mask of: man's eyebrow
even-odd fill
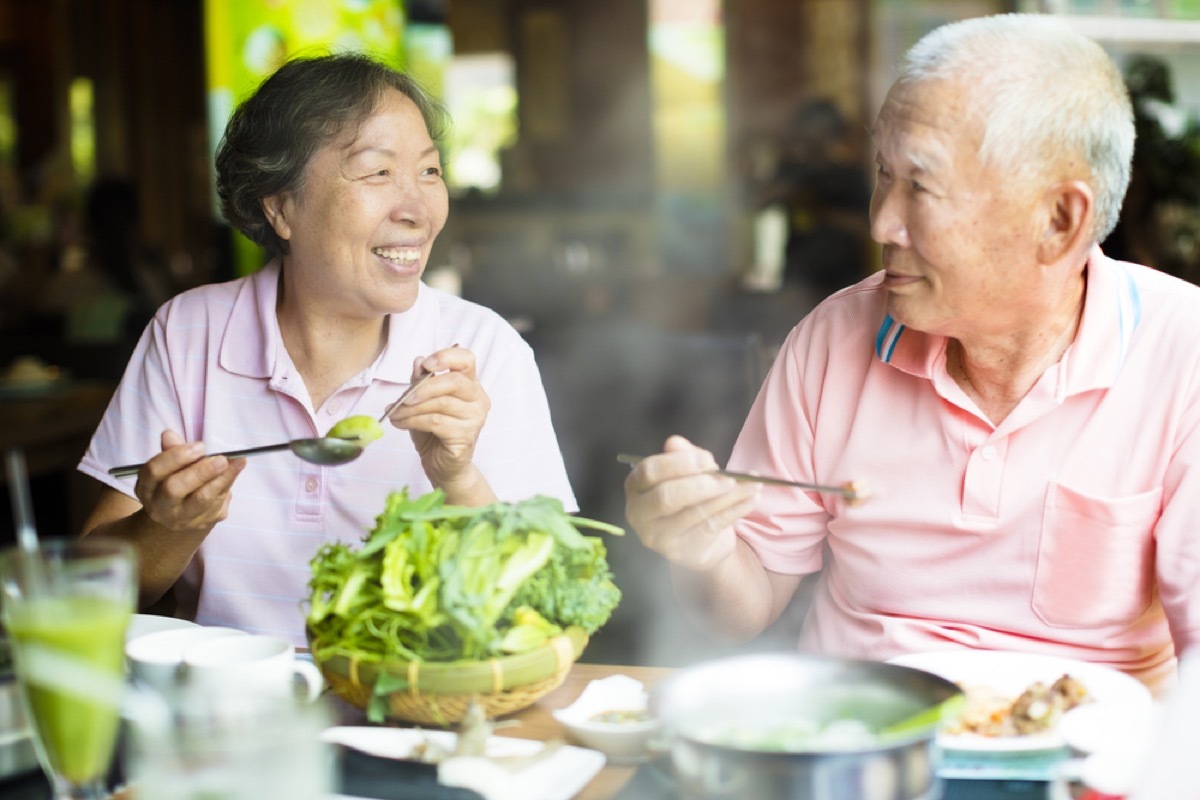
[[[913,171],[929,175],[934,174],[947,163],[945,152],[939,152],[940,148],[918,150],[901,145],[897,148],[893,148],[893,154],[897,156],[899,160],[911,165]],[[876,156],[877,160],[882,149],[878,138],[879,132],[878,126],[872,126],[867,131],[876,148]]]
[[[932,160],[926,158],[925,154],[913,151],[906,154],[909,162],[912,166],[914,171],[927,175],[935,172],[937,162],[936,158]]]
[[[911,172],[928,176],[937,174],[944,166],[947,160],[935,150],[920,150],[909,148],[901,148],[894,154],[898,156],[898,161],[909,165]]]

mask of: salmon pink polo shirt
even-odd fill
[[[422,284],[412,309],[389,317],[386,347],[376,361],[315,408],[281,339],[275,312],[280,265],[275,261],[249,277],[190,290],[165,303],[144,332],[112,400],[78,469],[133,498],[134,478],[116,479],[106,473],[114,465],[141,462],[160,452],[160,432],[169,428],[191,441],[203,441],[209,453],[325,435],[337,421],[354,414],[380,415],[410,384],[414,360],[457,343],[475,353],[478,376],[492,403],[473,458],[501,500],[518,501],[538,494],[559,498],[569,512],[577,509],[552,426],[548,405],[531,348],[505,320],[491,310]],[[287,451],[254,456],[235,483],[228,518],[215,526],[174,588],[180,615],[203,623],[281,635],[303,645],[310,560],[325,542],[359,542],[372,527],[389,493],[407,487],[412,498],[432,490],[408,432],[384,423],[385,437],[370,444],[356,461],[330,468],[309,464]]]
[[[825,484],[862,480],[871,492],[865,503],[848,507],[840,497],[763,486],[759,508],[736,527],[770,571],[787,574],[822,573],[801,637],[802,650],[881,660],[904,653],[962,648],[1013,650],[1079,659],[1113,666],[1159,688],[1174,675],[1175,656],[1200,644],[1200,288],[1145,267],[1109,260],[1096,247],[1089,258],[1084,312],[1075,341],[1001,424],[993,425],[946,372],[946,339],[905,328],[887,315],[881,273],[826,299],[792,331],[763,385],[730,459],[730,467]]]

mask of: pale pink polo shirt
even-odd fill
[[[569,512],[577,509],[551,422],[549,410],[531,348],[509,324],[493,311],[424,285],[410,311],[390,316],[387,346],[379,359],[315,410],[280,337],[275,311],[279,266],[274,262],[250,277],[188,291],[165,304],[144,332],[113,399],[78,469],[132,497],[134,479],[113,479],[105,471],[113,465],[143,461],[160,451],[159,437],[164,428],[180,432],[188,441],[203,440],[209,453],[322,435],[341,418],[358,413],[378,416],[410,383],[414,359],[456,343],[474,352],[479,377],[492,403],[474,458],[501,500],[516,501],[540,494],[559,498]],[[255,456],[236,482],[228,518],[214,528],[175,588],[181,615],[209,624],[284,635],[302,644],[309,562],[322,544],[340,540],[358,542],[374,524],[388,493],[407,487],[414,498],[431,490],[408,432],[386,425],[384,438],[371,444],[359,459],[338,467],[315,467],[286,452]]]
[[[1084,315],[1076,340],[999,426],[993,426],[946,373],[946,339],[903,328],[887,316],[880,273],[822,302],[789,336],[754,405],[730,459],[731,468],[825,483],[864,480],[871,491],[869,501],[851,508],[836,498],[764,486],[760,508],[736,529],[773,572],[808,575],[825,567],[801,639],[801,649],[882,660],[898,654],[961,647],[1036,652],[1109,664],[1154,685],[1174,672],[1175,656],[1200,642],[1200,309],[1200,288],[1150,269],[1108,259],[1096,248],[1089,261]]]

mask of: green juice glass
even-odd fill
[[[124,636],[136,602],[136,569],[133,549],[125,543],[93,537],[80,540],[45,540],[35,550],[11,549],[0,553],[0,597],[2,617],[28,717],[33,725],[35,749],[58,800],[99,800],[110,795],[106,782],[119,733],[121,700],[124,687]]]

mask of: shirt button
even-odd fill
[[[314,493],[318,487],[318,481],[314,478],[309,478],[305,483],[305,490],[310,493]]]
[[[990,461],[995,459],[997,455],[996,447],[990,445],[986,445],[980,451],[980,457],[986,461]]]
[[[328,405],[327,410],[328,415],[334,415],[339,411],[340,407],[339,403],[333,402]]]

